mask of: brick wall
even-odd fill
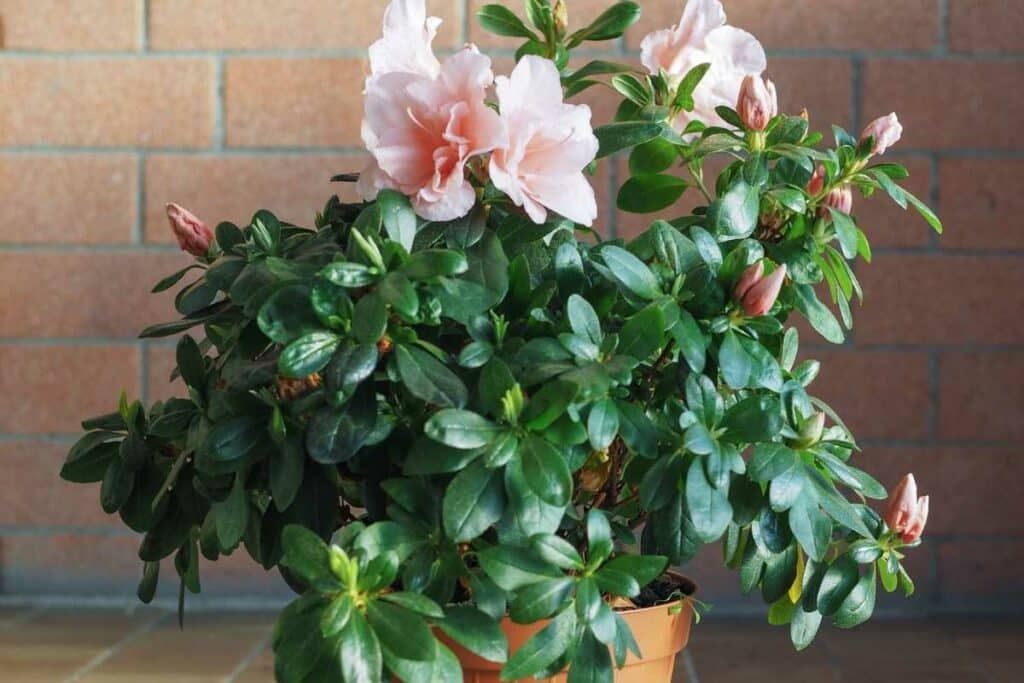
[[[0,593],[127,595],[135,589],[134,540],[97,508],[97,490],[58,482],[56,470],[82,416],[107,411],[121,389],[152,400],[166,396],[173,349],[160,342],[139,342],[134,336],[144,324],[174,317],[169,300],[147,294],[149,284],[186,261],[170,243],[162,215],[164,201],[178,201],[210,220],[243,221],[261,206],[306,225],[330,193],[329,174],[362,166],[358,132],[363,49],[379,30],[382,0],[0,0],[0,468]],[[1005,608],[1024,595],[1024,421],[1018,415],[1024,399],[1024,145],[1019,122],[1024,119],[1024,2],[1005,0],[725,0],[732,22],[759,35],[771,54],[770,72],[789,112],[806,107],[819,128],[835,121],[857,131],[869,118],[897,109],[907,134],[894,157],[910,166],[912,189],[938,206],[949,231],[940,242],[916,219],[878,201],[857,206],[876,246],[876,262],[860,271],[868,297],[851,344],[810,349],[827,363],[819,387],[863,439],[865,457],[888,485],[912,469],[935,502],[927,545],[912,556],[921,594],[912,609]],[[485,36],[469,17],[482,0],[430,0],[431,10],[446,19],[436,45],[449,51],[470,38],[489,48],[503,71],[511,62],[508,43]],[[208,591],[265,594],[273,581],[239,560],[205,576]],[[633,60],[645,31],[676,22],[681,0],[642,0],[647,17],[614,51]],[[711,602],[733,603],[736,585],[707,553],[692,568]],[[645,223],[613,212],[611,186],[622,170],[613,166],[598,174],[608,233],[629,236]],[[572,16],[582,24],[609,0],[569,0]],[[591,97],[599,118],[606,121],[615,103]]]

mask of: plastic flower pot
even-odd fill
[[[669,573],[686,597],[649,607],[617,612],[628,624],[643,656],[639,659],[630,653],[623,669],[614,671],[614,683],[670,683],[678,654],[686,647],[689,639],[693,614],[692,596],[696,593],[696,583],[677,573]],[[465,683],[499,683],[502,665],[483,659],[443,636],[442,640],[457,656],[462,666]],[[515,652],[550,622],[545,621],[527,625],[517,624],[506,617],[501,625],[509,643],[510,654]],[[541,683],[565,683],[567,675],[563,673],[551,678],[545,679]],[[533,677],[522,679],[515,683],[537,683]]]

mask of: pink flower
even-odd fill
[[[750,130],[757,131],[764,131],[768,124],[778,113],[778,103],[776,89],[772,81],[753,75],[749,75],[744,78],[736,107],[740,117]]]
[[[205,257],[214,238],[214,234],[207,224],[186,209],[174,203],[170,203],[165,206],[170,225],[180,247],[184,251],[198,257]]]
[[[525,56],[517,65],[509,78],[497,78],[497,89],[502,119],[507,127],[509,138],[507,148],[495,149],[491,156],[490,173],[492,182],[518,206],[522,206],[534,223],[545,223],[549,209],[579,224],[591,226],[598,215],[595,194],[583,171],[597,156],[598,142],[591,128],[591,112],[588,106],[565,104],[558,70],[552,61],[536,56]]]
[[[806,187],[806,192],[813,197],[819,196],[824,189],[826,174],[826,170],[824,166],[819,164],[816,168]]]
[[[694,93],[694,112],[681,114],[675,123],[681,130],[689,119],[698,119],[709,125],[725,125],[715,111],[716,106],[736,106],[743,79],[748,75],[759,75],[765,70],[767,63],[764,49],[754,36],[737,28],[726,25],[726,16],[720,0],[688,0],[679,24],[671,29],[657,31],[645,37],[641,45],[643,65],[654,75],[664,72],[673,88],[693,67],[710,62],[711,67]]]
[[[365,199],[373,199],[382,188],[396,189],[411,197],[415,213],[428,220],[447,221],[465,216],[476,202],[475,190],[465,176],[466,163],[473,157],[507,145],[507,136],[501,119],[484,101],[486,89],[493,81],[490,59],[470,46],[445,60],[436,77],[405,72],[384,73],[368,80],[362,136],[374,159],[361,175],[358,188]]]
[[[884,519],[892,531],[900,535],[904,543],[912,543],[920,538],[926,525],[929,511],[929,496],[918,497],[916,482],[912,474],[907,474],[901,481],[891,496],[889,504]]]
[[[872,154],[881,155],[888,149],[896,144],[902,138],[903,128],[894,112],[887,116],[874,120],[862,131],[861,142],[866,142],[869,138],[873,140]]]
[[[417,74],[433,78],[440,72],[441,66],[432,49],[432,42],[441,23],[439,18],[426,16],[425,0],[393,0],[385,10],[383,24],[383,37],[369,47],[371,74],[370,80],[387,73],[404,73]]]
[[[760,317],[766,315],[774,305],[780,293],[787,274],[787,267],[783,264],[765,278],[763,261],[750,266],[743,274],[734,289],[734,296],[740,304],[745,314],[751,317]]]
[[[842,213],[849,214],[852,212],[854,198],[851,186],[847,185],[834,188],[825,196],[823,203],[825,207],[829,207]]]

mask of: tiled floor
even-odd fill
[[[708,617],[695,630],[691,645],[680,660],[675,683],[741,683],[776,680],[788,683],[871,683],[889,681],[904,683],[1009,683],[1024,680],[1024,619],[948,619],[876,622],[853,632],[828,631],[805,653],[793,653],[786,632],[758,622]],[[188,615],[185,631],[179,631],[173,613],[147,608],[135,612],[29,608],[0,608],[0,681],[15,683],[81,682],[88,683],[271,683],[272,661],[268,646],[274,615],[259,612],[199,613]]]

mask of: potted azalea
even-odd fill
[[[808,117],[780,112],[756,38],[728,24],[718,0],[689,0],[679,25],[646,37],[639,65],[569,59],[579,46],[618,38],[640,15],[637,3],[618,2],[590,22],[571,22],[565,1],[527,0],[525,19],[499,4],[482,7],[477,18],[487,30],[524,39],[511,74],[495,77],[490,59],[471,45],[442,60],[430,48],[439,20],[426,16],[424,0],[394,0],[386,10],[383,37],[370,48],[363,133],[371,164],[336,180],[356,183],[364,202],[329,200],[311,228],[289,224],[262,210],[245,226],[207,224],[178,205],[167,207],[174,233],[196,262],[158,283],[157,292],[187,281],[174,299],[182,319],[148,328],[143,337],[178,336],[176,372],[188,394],[146,407],[123,397],[116,412],[87,421],[61,472],[71,482],[100,482],[101,505],[142,535],[140,599],[152,599],[162,569],[178,575],[181,597],[199,590],[202,564],[239,551],[280,574],[299,597],[282,611],[272,642],[280,681],[479,680],[668,681],[692,620],[695,584],[669,568],[684,566],[703,544],[719,543],[743,593],[760,592],[773,625],[787,625],[796,648],[807,647],[825,619],[847,629],[871,617],[877,589],[914,591],[900,560],[920,540],[929,507],[908,476],[879,515],[866,501],[886,499],[884,487],[856,466],[858,445],[837,414],[811,392],[819,364],[800,357],[796,317],[836,344],[851,325],[851,302],[863,296],[850,262],[871,257],[868,239],[854,218],[854,196],[883,192],[942,230],[936,216],[898,184],[907,170],[878,159],[902,132],[894,114],[873,123],[857,138],[836,127],[833,142],[809,130]],[[599,211],[588,176],[616,152],[628,155],[629,175],[617,198],[620,209],[660,216],[632,242],[601,241],[591,229]],[[623,97],[615,120],[598,126],[572,97],[597,85]],[[664,215],[685,190],[700,198],[692,215]],[[713,179],[704,170],[713,158],[725,169]]]

